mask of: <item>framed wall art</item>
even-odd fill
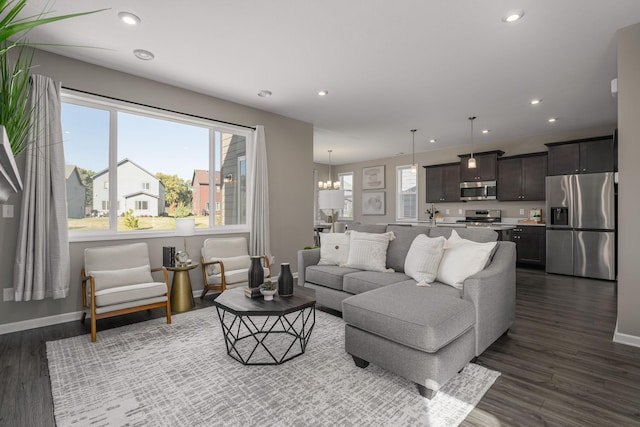
[[[376,191],[372,192],[362,192],[362,215],[385,215],[385,191]]]
[[[363,190],[380,189],[385,189],[385,166],[383,165],[378,166],[363,168],[362,188]]]

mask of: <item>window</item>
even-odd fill
[[[417,205],[417,174],[411,173],[411,165],[399,166],[396,169],[397,186],[396,191],[396,220],[418,220]]]
[[[341,211],[339,217],[341,219],[353,219],[353,172],[339,173],[338,175],[340,182],[340,187],[343,191],[344,197],[344,207]]]
[[[137,200],[136,202],[135,200],[135,209],[138,210],[148,210],[148,201]]]
[[[83,183],[67,191],[75,191],[85,196],[73,198],[84,204],[79,211],[85,214],[69,216],[70,238],[79,237],[91,233],[101,235],[121,232],[170,230],[175,228],[175,217],[190,216],[195,218],[197,228],[227,228],[234,231],[247,231],[247,197],[248,193],[247,146],[251,130],[130,104],[63,90],[62,116],[65,156],[68,171],[76,166]],[[132,211],[138,218],[137,223],[125,220],[125,214]],[[216,211],[212,216],[209,211],[210,201],[215,201]]]

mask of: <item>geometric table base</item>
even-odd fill
[[[315,305],[281,315],[237,315],[220,307],[216,307],[224,336],[228,355],[245,365],[279,365],[304,353],[315,323]]]

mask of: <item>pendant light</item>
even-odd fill
[[[337,190],[340,189],[340,182],[338,181],[333,182],[332,179],[332,167],[331,156],[332,150],[328,150],[329,156],[329,178],[327,181],[323,182],[321,181],[318,183],[319,189],[329,189],[329,190],[333,189]]]
[[[411,173],[415,175],[417,172],[417,165],[415,161],[415,133],[418,129],[413,129],[411,130],[412,134],[412,156]]]
[[[476,159],[474,158],[473,151],[473,121],[477,118],[474,116],[468,118],[470,122],[470,128],[471,148],[471,156],[468,160],[468,165],[466,166],[470,169],[475,169],[477,165],[476,164]]]

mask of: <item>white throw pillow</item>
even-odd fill
[[[350,236],[350,244],[347,262],[342,266],[372,271],[393,272],[393,269],[386,269],[386,255],[389,241],[394,240],[395,236],[393,232],[381,233],[371,233],[351,231]]]
[[[88,272],[89,275],[94,277],[95,287],[96,291],[129,285],[155,282],[151,274],[149,265],[136,267],[115,270],[93,271]]]
[[[320,239],[321,243],[320,250],[320,260],[317,265],[341,265],[347,262],[350,244],[350,239],[349,234],[343,233],[320,233]]]
[[[444,253],[438,269],[437,280],[444,283],[462,290],[464,280],[484,269],[498,242],[479,243],[460,238],[458,234],[453,230],[451,235],[444,246]]]
[[[445,238],[441,236],[433,239],[423,234],[417,236],[413,241],[405,258],[404,269],[405,274],[419,282],[423,282],[430,283],[434,281],[437,275],[439,265],[443,255],[444,249]]]
[[[251,259],[249,255],[239,255],[241,256],[229,257],[213,257],[208,261],[220,261],[224,264],[225,273],[230,272],[228,271],[238,270],[250,267],[251,263]],[[220,264],[213,264],[208,266],[207,267],[207,275],[213,275],[220,273]]]

